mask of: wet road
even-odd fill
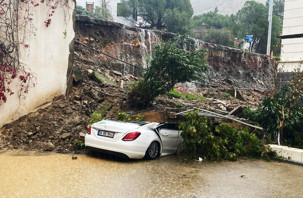
[[[196,197],[236,197],[263,197],[303,197],[303,167],[285,163],[242,160],[235,162],[221,162],[215,163],[197,162],[186,164],[178,161],[177,156],[171,156],[152,161],[124,161],[97,156],[77,155],[77,160],[72,160],[72,155],[62,155],[58,154],[42,155],[14,151],[0,154],[0,197],[115,197],[130,197],[134,198],[153,197],[187,197],[191,198]]]

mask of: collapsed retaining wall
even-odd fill
[[[83,45],[78,45],[77,51],[81,54],[81,58],[88,63],[94,65],[99,65],[108,69],[118,70],[123,74],[127,74],[140,75],[141,69],[148,67],[148,63],[152,56],[152,51],[153,47],[161,42],[172,38],[174,34],[157,31],[153,31],[136,28],[127,27],[122,24],[93,19],[87,17],[81,16],[76,19],[76,40]],[[209,52],[207,59],[210,69],[206,74],[207,82],[200,85],[205,86],[220,86],[228,84],[239,89],[254,89],[262,91],[274,89],[274,75],[275,61],[268,56],[264,55],[245,52],[237,49],[208,43],[198,40],[193,40],[198,48],[206,48]],[[105,52],[112,57],[119,59],[131,64],[123,63],[101,53]],[[96,50],[89,49],[88,47],[96,49]]]

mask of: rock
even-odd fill
[[[76,101],[74,102],[77,102],[81,100],[81,96],[79,95],[75,95],[74,98]]]
[[[65,139],[71,137],[73,135],[70,133],[63,133],[60,137],[61,139]]]
[[[110,71],[115,75],[120,76],[121,78],[122,74],[122,73],[115,70]]]
[[[72,160],[76,160],[77,158],[77,156],[72,156]]]
[[[44,143],[43,148],[44,146],[43,151],[52,151],[56,148],[55,147],[51,142],[46,142],[48,143]]]
[[[81,70],[79,69],[80,68],[75,66],[73,69],[73,84],[76,85],[77,85],[83,81],[83,78]]]
[[[54,121],[52,122],[53,126],[58,127],[58,125],[59,127],[58,122]]]
[[[218,104],[218,106],[221,110],[226,111],[228,109],[222,104]]]
[[[88,72],[89,77],[92,73],[93,75],[93,70],[91,69],[86,70],[88,71]]]
[[[66,105],[64,103],[60,103],[58,106],[61,108],[64,108]]]
[[[84,139],[86,134],[82,132],[80,132],[79,135],[79,139]]]
[[[65,109],[64,110],[65,114],[69,114],[73,113],[73,110],[69,107]]]
[[[119,87],[122,89],[124,88],[124,80],[121,80],[120,83]]]
[[[31,136],[35,133],[32,132],[27,132],[27,136]]]
[[[225,106],[227,105],[227,102],[223,100],[215,99],[214,102],[216,104],[221,104]]]

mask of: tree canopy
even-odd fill
[[[187,26],[190,24],[190,20],[193,14],[193,10],[191,4],[189,0],[123,0],[119,7],[118,11],[118,15],[126,17],[132,16],[136,21],[140,16],[142,19],[144,24],[150,28],[163,29],[167,27],[168,31],[179,33],[184,33],[188,30]]]
[[[242,9],[238,11],[235,17],[236,29],[234,32],[237,37],[243,38],[247,35],[253,35],[254,39],[252,43],[252,48],[258,53],[265,53],[266,51],[267,38],[268,28],[268,10],[263,4],[252,1],[247,1]],[[282,28],[280,20],[277,16],[273,15],[272,32],[272,36],[273,40],[272,45],[276,45],[279,40],[275,39],[280,33]]]
[[[112,20],[112,17],[109,10],[105,7],[101,6],[102,7],[96,6],[94,12],[92,13],[88,11],[84,8],[81,6],[77,6],[76,9],[76,15],[80,15],[89,16],[100,19],[107,20]]]
[[[156,46],[154,50],[154,57],[151,62],[151,65],[147,69],[143,76],[143,80],[139,81],[133,88],[129,93],[128,102],[131,106],[139,108],[143,108],[149,105],[157,96],[168,93],[173,88],[176,83],[182,83],[194,80],[203,80],[202,73],[208,69],[205,58],[207,53],[203,50],[196,50],[192,40],[183,37],[179,37],[176,39],[165,42],[160,45]],[[186,45],[188,50],[184,49]]]
[[[232,41],[236,38],[240,39],[244,39],[246,35],[253,35],[254,38],[252,44],[252,48],[254,52],[261,53],[266,53],[268,30],[268,7],[262,4],[255,1],[247,1],[242,9],[239,10],[235,15],[227,16],[222,15],[215,11],[208,12],[201,15],[195,16],[193,18],[192,28],[201,31],[196,31],[196,37],[208,42],[213,42],[217,44],[225,45],[229,46],[233,46]],[[281,43],[278,37],[282,30],[282,21],[281,16],[283,16],[284,3],[283,0],[274,0],[273,22],[272,25],[272,42],[271,48],[274,52],[274,54],[280,54]],[[201,29],[202,22],[204,25],[204,30]],[[231,40],[227,41],[224,40]]]
[[[231,17],[217,13],[216,11],[211,11],[200,15],[194,16],[193,19],[193,28],[201,28],[201,24],[204,23],[206,29],[207,28],[214,28],[216,29],[229,28],[231,24]]]

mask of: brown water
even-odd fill
[[[243,160],[236,162],[226,162],[212,163],[198,162],[186,164],[179,162],[176,156],[171,156],[152,161],[124,161],[95,156],[78,155],[76,160],[72,160],[72,156],[59,154],[43,155],[13,151],[0,154],[0,197],[120,197],[130,197],[134,198],[153,197],[252,197],[303,197],[303,167],[285,163]]]

